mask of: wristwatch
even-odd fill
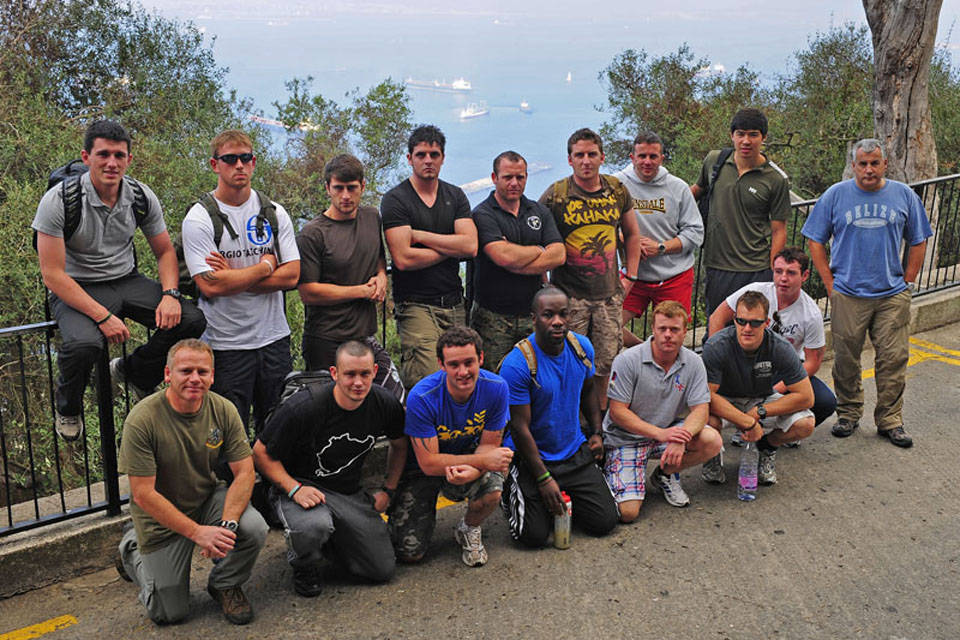
[[[666,245],[662,242],[658,244],[658,256],[663,256],[666,252]]]
[[[181,296],[179,289],[173,288],[174,289],[169,289],[162,291],[162,296],[170,296],[178,300]]]
[[[238,523],[234,520],[222,520],[219,525],[221,527],[233,532],[236,532],[238,528]]]
[[[765,406],[761,403],[756,406],[758,416],[760,420],[764,420],[767,416],[767,411]]]

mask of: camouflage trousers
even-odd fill
[[[471,327],[478,332],[483,341],[484,359],[484,368],[496,373],[500,363],[516,343],[533,333],[533,326],[531,313],[516,316],[497,313],[484,308],[474,302],[470,318]]]

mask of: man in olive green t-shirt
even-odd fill
[[[710,197],[709,215],[705,221],[705,238],[702,263],[706,268],[705,294],[708,317],[730,294],[751,283],[772,281],[772,259],[786,245],[786,223],[791,215],[789,184],[787,175],[760,151],[767,134],[768,121],[759,109],[747,108],[737,112],[731,121],[731,136],[733,151],[722,165],[714,183]],[[700,176],[690,190],[698,201],[708,190],[712,172],[721,151],[713,150],[705,156]]]
[[[187,616],[189,605],[189,574],[193,545],[201,546],[201,554],[217,563],[209,575],[208,593],[220,603],[229,622],[246,625],[254,615],[242,590],[266,538],[268,527],[258,512],[248,505],[255,478],[250,449],[239,414],[231,402],[214,393],[208,393],[214,374],[213,352],[205,342],[193,339],[178,342],[169,351],[164,374],[168,387],[145,398],[133,408],[125,421],[119,457],[119,470],[130,475],[132,528],[125,531],[119,546],[117,569],[123,579],[135,582],[141,589],[139,597],[151,619],[158,624],[175,622]],[[235,478],[229,487],[221,486],[213,472],[222,448]]]

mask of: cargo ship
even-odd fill
[[[456,79],[452,82],[448,83],[444,80],[436,80],[428,81],[416,80],[409,76],[404,82],[406,86],[414,89],[441,92],[468,93],[472,91],[472,87],[471,82],[462,77]]]

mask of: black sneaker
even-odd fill
[[[253,612],[252,607],[246,597],[240,586],[220,590],[209,584],[207,590],[211,597],[221,605],[224,615],[228,621],[236,625],[245,625],[252,621],[253,617]]]
[[[878,430],[878,435],[887,439],[896,446],[903,448],[910,448],[913,444],[912,437],[906,433],[902,426],[899,426],[888,430]]]
[[[831,432],[833,436],[841,438],[849,437],[859,426],[859,421],[851,421],[841,417],[832,427]]]
[[[293,568],[293,583],[295,591],[300,595],[304,597],[317,597],[322,593],[323,585],[321,577],[320,570],[314,567],[308,567],[304,568]]]

